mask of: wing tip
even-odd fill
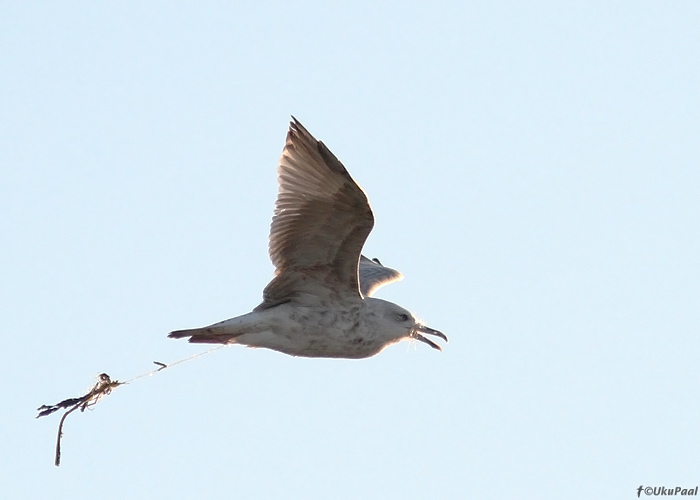
[[[295,133],[299,135],[303,135],[308,137],[317,142],[315,138],[311,135],[298,119],[291,114],[291,120],[289,124],[289,134],[293,134]]]
[[[356,184],[345,167],[329,148],[321,141],[317,140],[292,114],[286,140],[285,150],[292,149],[297,149],[309,151],[312,156],[320,155],[320,158],[330,170],[342,174],[350,179]]]

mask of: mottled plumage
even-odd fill
[[[263,291],[263,302],[250,313],[206,327],[172,332],[169,336],[173,338],[189,337],[192,343],[233,343],[276,350],[293,356],[351,358],[364,358],[378,353],[387,346],[406,338],[415,338],[439,349],[438,345],[421,334],[429,334],[448,340],[444,334],[420,324],[410,312],[395,304],[371,296],[379,287],[402,278],[401,274],[361,255],[361,250],[374,224],[374,218],[365,193],[353,180],[343,165],[323,143],[316,140],[297,120],[292,120],[278,170],[279,191],[271,226],[269,247],[270,257],[276,269],[274,278]]]

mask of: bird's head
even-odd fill
[[[411,312],[391,302],[375,298],[366,298],[365,300],[367,305],[374,314],[378,329],[389,335],[396,341],[406,338],[411,338],[423,342],[436,349],[441,350],[440,346],[423,335],[431,335],[439,337],[446,341],[449,339],[440,331],[427,327],[417,320]]]

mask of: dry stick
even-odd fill
[[[63,425],[67,416],[80,407],[83,412],[88,407],[97,403],[100,398],[111,393],[112,388],[115,388],[122,384],[117,381],[112,382],[110,378],[107,374],[103,373],[99,377],[97,384],[93,388],[87,395],[83,397],[84,401],[82,404],[78,404],[66,412],[65,412],[60,421],[57,435],[57,439],[55,455],[55,466],[60,466],[60,453],[61,455],[60,444],[62,433]]]
[[[65,412],[60,421],[57,436],[56,446],[55,453],[55,461],[54,463],[56,467],[60,466],[61,452],[61,439],[63,434],[62,431],[64,422],[67,416],[78,408],[78,406],[76,406],[71,409]]]
[[[63,434],[63,425],[68,415],[78,409],[82,412],[87,408],[93,406],[103,397],[110,394],[114,388],[154,374],[172,366],[186,362],[226,346],[221,345],[169,364],[153,361],[159,368],[137,376],[124,382],[112,381],[106,373],[99,374],[98,381],[92,389],[86,394],[78,398],[70,398],[53,405],[43,405],[38,408],[39,413],[36,418],[42,417],[53,413],[62,408],[69,408],[61,418],[58,429],[55,454],[55,466],[60,466],[61,450],[61,441]]]

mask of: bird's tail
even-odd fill
[[[237,343],[244,334],[259,333],[267,328],[267,323],[261,313],[255,312],[246,314],[204,327],[192,329],[179,330],[171,332],[168,337],[177,339],[182,338],[189,338],[189,342],[194,343],[221,344]]]
[[[252,312],[247,314],[204,327],[174,331],[167,335],[171,338],[189,338],[189,342],[194,343],[221,344],[228,344],[237,342],[237,338],[245,334],[258,332],[265,327],[265,322],[261,320],[260,313]]]
[[[235,333],[220,331],[224,328],[208,327],[200,328],[181,330],[171,332],[167,337],[177,339],[189,337],[189,343],[226,344],[235,342],[235,338],[244,333],[245,332]]]

